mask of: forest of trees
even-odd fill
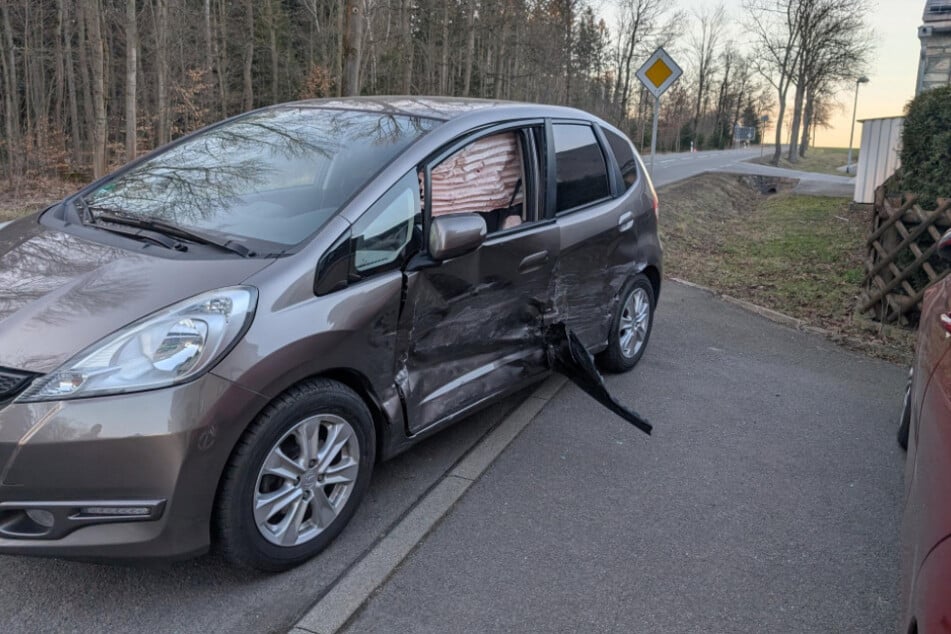
[[[39,175],[86,180],[187,132],[230,115],[269,104],[314,97],[385,94],[446,95],[569,104],[596,113],[624,129],[640,148],[650,145],[651,102],[635,77],[636,70],[656,46],[665,46],[682,64],[686,75],[665,94],[658,137],[659,150],[731,146],[733,125],[757,126],[769,114],[777,143],[793,139],[789,160],[804,154],[811,143],[811,129],[828,121],[840,89],[854,81],[868,58],[870,37],[863,23],[868,0],[744,0],[743,15],[733,16],[714,4],[687,13],[668,0],[602,0],[596,4],[585,0],[153,0],[0,0],[0,177],[9,183]],[[791,131],[775,124],[791,120]]]

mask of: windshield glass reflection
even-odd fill
[[[114,178],[85,198],[92,212],[112,212],[160,220],[182,226],[214,232],[234,239],[249,238],[289,246],[297,243],[315,231],[374,175],[403,149],[438,124],[435,120],[383,112],[364,112],[297,107],[288,107],[252,113],[214,128],[166,150]]]

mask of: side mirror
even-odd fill
[[[951,261],[951,230],[948,230],[941,238],[939,241],[937,251],[939,256],[946,261]]]
[[[428,244],[430,256],[437,261],[452,258],[475,250],[484,242],[487,232],[487,227],[484,219],[481,215],[474,213],[464,213],[436,217],[431,221]]]

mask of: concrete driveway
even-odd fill
[[[634,372],[608,379],[615,394],[650,418],[656,430],[650,439],[602,410],[572,385],[563,389],[507,449],[351,621],[347,632],[751,632],[889,632],[898,629],[898,522],[901,509],[903,456],[893,439],[904,377],[903,369],[845,351],[819,338],[782,327],[715,299],[703,291],[668,282],[663,294],[649,350]]]
[[[643,632],[846,632],[893,631],[897,622],[897,528],[900,509],[902,460],[892,435],[905,373],[901,368],[853,354],[818,338],[779,326],[690,287],[666,283],[653,336],[643,363],[631,374],[608,377],[612,391],[651,419],[656,433],[649,438],[603,410],[571,384],[562,389],[360,612],[350,626],[350,632],[594,631]],[[515,397],[380,467],[368,499],[341,538],[317,560],[286,574],[270,576],[233,571],[212,557],[156,570],[0,557],[0,607],[4,632],[280,632],[287,628],[414,505],[417,499],[445,474],[454,461],[521,399]]]

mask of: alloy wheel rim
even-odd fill
[[[267,541],[278,546],[287,547],[299,546],[316,538],[337,518],[353,491],[359,470],[359,441],[353,427],[344,419],[336,415],[322,414],[304,419],[289,429],[268,452],[256,480],[252,505],[253,517],[258,530]]]
[[[635,288],[628,297],[622,309],[618,332],[621,351],[626,358],[633,358],[639,353],[645,342],[650,322],[650,302],[646,291],[641,288]]]

